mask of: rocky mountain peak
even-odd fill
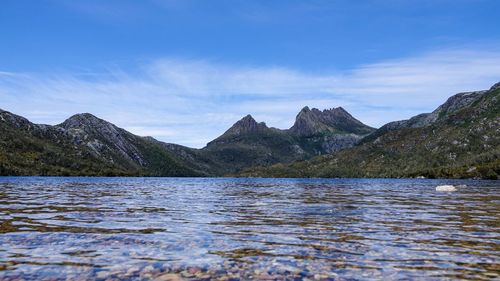
[[[343,107],[339,106],[340,107],[330,109],[330,113],[331,112],[335,114],[341,115],[345,115],[351,117],[352,119],[352,117]],[[325,111],[327,111],[326,109]]]
[[[218,144],[226,143],[227,139],[232,139],[238,137],[255,133],[264,132],[270,130],[264,122],[259,123],[249,114],[244,117],[235,123],[225,132],[220,136],[207,144],[207,146],[212,146]]]
[[[97,117],[89,113],[79,113],[81,114],[76,114],[72,116],[59,125],[57,126],[67,129],[72,129],[81,128],[89,126],[95,126],[99,125],[108,124],[108,122]]]
[[[255,119],[249,114],[247,115],[241,119],[240,120],[241,122],[252,123],[257,123]]]
[[[268,129],[267,125],[263,122],[258,123],[250,114],[244,117],[240,120],[235,123],[229,130],[227,130],[225,134],[238,134],[256,132]]]
[[[309,107],[308,106],[304,106],[306,107],[303,107],[299,113],[299,114],[302,113],[306,113],[311,111]]]
[[[332,118],[337,119],[342,118],[354,121],[357,121],[352,115],[343,108],[339,106],[340,107],[335,108],[335,107],[330,109],[326,109],[321,112],[323,116],[327,117],[328,118]]]
[[[296,117],[296,119],[305,118],[310,114],[311,114],[311,109],[307,106],[306,106],[302,108],[299,112]],[[313,109],[315,109],[314,107]]]
[[[289,130],[294,134],[300,136],[310,136],[319,134],[342,133],[367,134],[374,130],[373,129],[365,125],[350,115],[346,110],[341,107],[326,109],[322,111],[316,108],[310,109],[306,106],[299,113],[294,124]]]

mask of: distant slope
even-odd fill
[[[332,155],[317,157],[309,161],[297,162],[286,165],[280,164],[267,168],[248,169],[241,175],[248,176],[300,177],[402,177],[415,176],[438,177],[472,177],[497,178],[500,173],[500,83],[493,86],[491,90],[457,94],[433,112],[428,114],[422,114],[408,120],[389,123],[365,138],[355,147],[341,151]]]

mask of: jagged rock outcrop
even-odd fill
[[[341,107],[329,109],[321,111],[315,108],[310,109],[306,105],[299,113],[293,126],[289,130],[292,134],[304,137],[308,137],[316,135],[339,134],[347,134],[366,135],[376,130],[355,119],[354,117]]]
[[[329,109],[321,111],[315,108],[310,109],[306,105],[299,113],[294,124],[289,130],[291,134],[301,139],[302,146],[308,147],[314,155],[318,155],[331,153],[354,146],[365,136],[376,130],[368,126],[356,119],[344,109],[341,107]]]

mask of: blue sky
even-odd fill
[[[342,106],[363,122],[373,126],[432,110],[455,92],[487,88],[500,80],[500,18],[496,15],[500,10],[500,0],[389,0],[353,1],[349,0],[311,1],[223,1],[167,0],[121,1],[3,0],[0,9],[0,108],[25,116],[35,122],[57,124],[76,112],[90,112],[140,135],[151,135],[165,141],[200,147],[217,136],[244,115],[251,114],[259,121],[266,121],[268,125],[283,128],[290,127],[297,112],[306,104],[321,109]]]

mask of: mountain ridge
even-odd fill
[[[0,156],[0,174],[25,175],[141,175],[153,176],[168,175],[184,176],[201,175],[165,150],[157,143],[135,135],[89,113],[73,115],[62,123],[54,126],[35,124],[22,117],[3,110],[0,113]]]
[[[0,109],[0,117],[5,131],[9,130],[9,135],[16,136],[15,130],[21,130],[27,141],[43,142],[40,148],[64,145],[50,157],[63,159],[64,154],[70,155],[86,155],[88,161],[100,164],[106,163],[107,170],[104,172],[92,166],[85,170],[79,171],[80,164],[76,156],[61,167],[42,170],[25,168],[16,170],[16,166],[23,157],[19,157],[14,162],[15,155],[5,152],[0,165],[4,174],[79,175],[99,175],[103,174],[115,175],[178,176],[218,176],[238,172],[244,168],[256,165],[271,165],[277,163],[288,163],[293,161],[306,159],[318,154],[327,153],[327,151],[319,146],[312,148],[304,144],[304,138],[291,134],[289,129],[283,130],[268,127],[264,122],[258,122],[249,114],[238,121],[219,137],[210,142],[203,149],[196,149],[159,141],[151,137],[138,136],[90,113],[74,114],[59,124],[51,126],[32,123],[27,119]],[[339,147],[352,146],[354,142],[338,142],[329,144]],[[47,159],[37,157],[35,164],[42,166]],[[328,133],[328,138],[336,138],[330,133],[333,129],[326,127],[324,133]],[[3,146],[8,147],[9,139],[4,139]],[[64,165],[75,167],[68,170]],[[25,151],[16,151],[21,156]],[[326,143],[326,138],[320,142]]]
[[[430,177],[498,177],[500,167],[500,128],[500,82],[488,90],[459,93],[450,97],[432,112],[417,115],[407,120],[390,122],[378,129],[371,128],[355,118],[342,107],[320,110],[306,106],[299,111],[292,126],[286,130],[268,127],[265,122],[258,122],[249,114],[240,119],[222,134],[200,149],[162,142],[151,137],[137,136],[89,113],[76,114],[57,125],[34,124],[25,118],[0,109],[0,175],[99,175],[150,176],[213,176],[236,175],[246,176],[333,177],[394,177],[424,175]]]

